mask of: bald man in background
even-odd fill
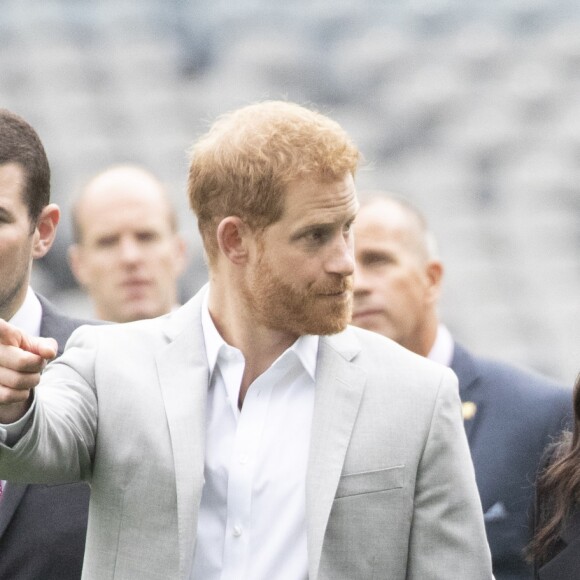
[[[69,250],[69,264],[76,279],[87,292],[93,304],[95,316],[102,320],[125,322],[156,317],[168,313],[178,305],[178,282],[186,264],[186,245],[177,230],[177,218],[163,185],[152,173],[140,167],[131,165],[117,165],[109,168],[91,179],[75,202],[72,211],[74,243]]]
[[[493,570],[496,580],[530,579],[533,573],[521,553],[531,537],[530,514],[533,497],[533,483],[543,449],[567,422],[571,408],[571,391],[536,373],[476,356],[455,342],[449,330],[440,322],[437,310],[444,270],[438,255],[436,241],[420,211],[404,200],[382,193],[361,194],[361,207],[355,222],[355,260],[353,324],[387,336],[412,351],[451,368],[458,376],[465,426],[484,512],[485,525],[493,560]]]

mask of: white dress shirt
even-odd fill
[[[210,375],[207,408],[205,467],[205,482],[201,500],[192,579],[197,580],[307,580],[308,574],[305,510],[305,485],[313,408],[318,336],[302,336],[250,385],[240,411],[237,404],[245,362],[241,351],[225,343],[215,327],[208,310],[207,295],[202,310],[202,323]]]
[[[450,332],[444,324],[438,324],[436,339],[427,357],[429,359],[444,365],[450,368],[453,357],[454,351],[454,341]]]
[[[22,305],[8,322],[21,330],[31,336],[38,337],[40,333],[42,314],[42,307],[36,295],[32,289],[28,287],[27,293],[24,301]]]

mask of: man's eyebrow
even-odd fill
[[[291,239],[297,239],[306,234],[316,230],[321,231],[327,231],[337,226],[337,223],[331,222],[316,222],[303,226],[294,232]]]
[[[293,237],[299,237],[299,236],[314,230],[327,230],[343,226],[343,224],[353,224],[356,218],[356,214],[352,214],[348,219],[340,218],[339,219],[322,222],[314,222],[305,225],[299,228],[295,233]]]
[[[361,259],[387,258],[393,257],[393,252],[389,250],[385,249],[377,248],[366,248],[359,251]]]
[[[120,236],[116,233],[101,233],[97,235],[96,235],[94,239],[97,243],[101,242],[102,241],[110,241],[115,239],[119,237]]]

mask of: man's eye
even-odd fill
[[[328,238],[328,234],[325,230],[317,229],[319,230],[314,230],[308,233],[307,238],[310,241],[315,243],[319,243],[324,241]]]
[[[394,260],[389,256],[381,254],[374,255],[365,256],[364,261],[367,266],[379,266],[391,264]]]
[[[153,232],[142,232],[137,235],[138,240],[142,242],[151,242],[157,240],[159,236],[155,233]]]
[[[350,233],[352,230],[354,225],[354,221],[355,220],[351,221],[346,224],[345,223],[344,230],[343,228],[344,233]]]
[[[113,236],[108,236],[106,237],[100,238],[97,242],[96,246],[103,248],[111,247],[116,244],[117,238]]]

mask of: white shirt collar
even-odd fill
[[[436,339],[427,357],[429,359],[444,365],[450,368],[454,352],[454,342],[451,334],[447,328],[442,324],[438,324]]]
[[[21,306],[8,322],[9,322],[27,334],[33,336],[39,336],[40,332],[42,316],[42,307],[36,295],[30,287],[28,287],[25,299]]]
[[[208,306],[209,288],[203,297],[201,317],[202,325],[208,363],[209,375],[212,376],[217,363],[220,352],[224,346],[228,346],[219,333],[210,315]],[[311,379],[315,381],[318,348],[319,340],[319,336],[315,335],[305,335],[298,338],[277,360],[284,356],[288,352],[294,352]]]

